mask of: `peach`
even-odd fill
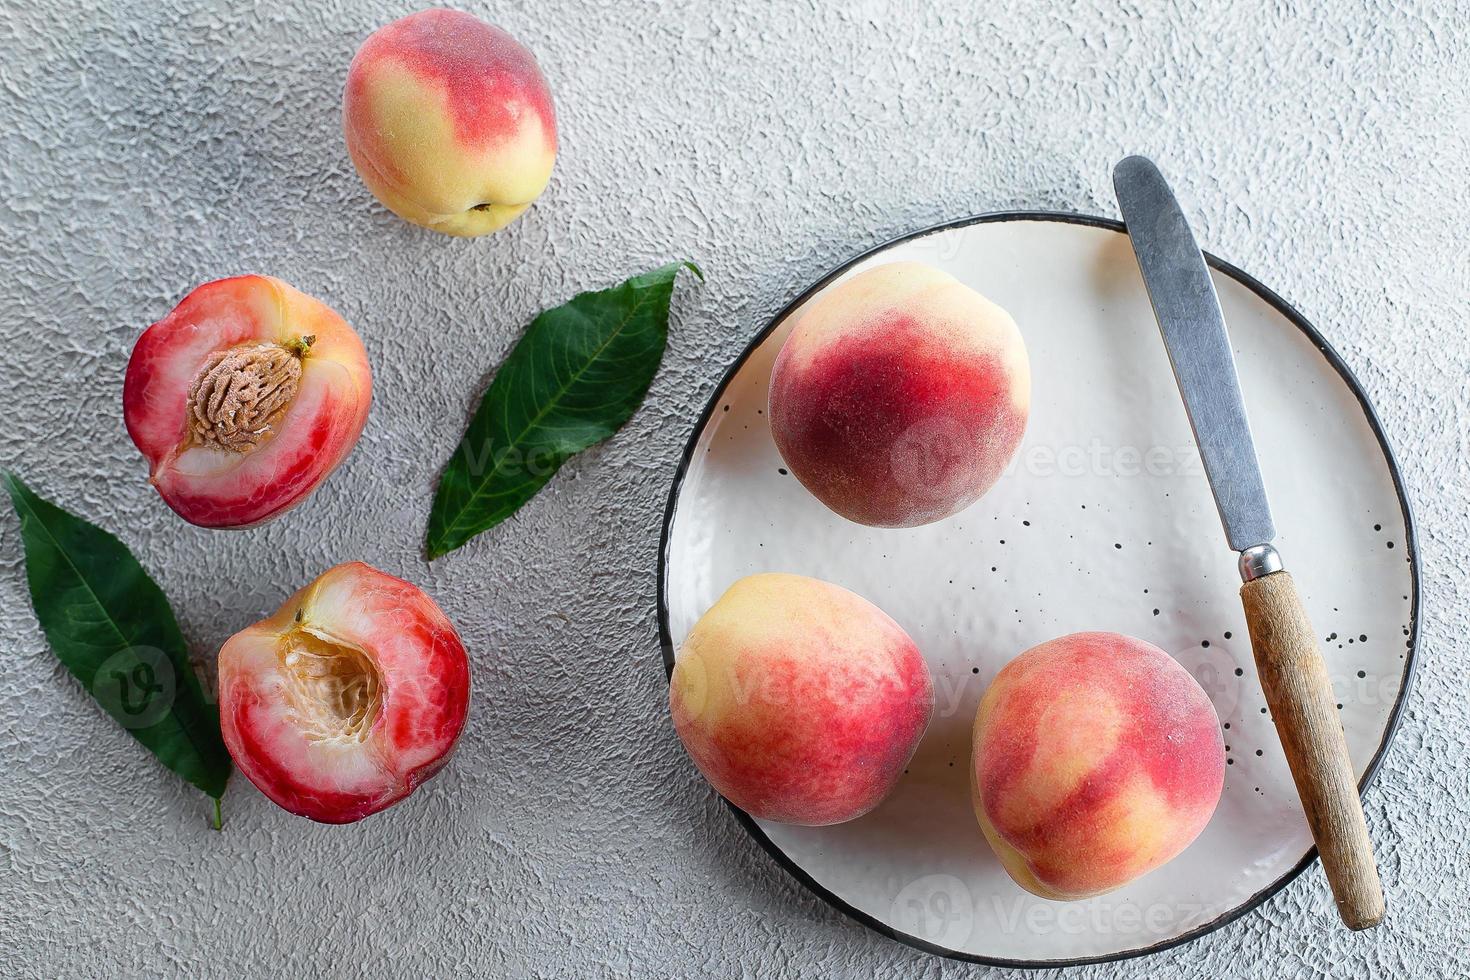
[[[225,744],[237,766],[269,799],[290,812],[326,823],[350,823],[402,800],[445,765],[466,719],[470,684],[467,654],[454,628],[433,600],[413,585],[357,561],[336,566],[287,599],[275,614],[232,636],[221,649],[218,662],[220,717]]]
[[[967,507],[997,482],[1020,444],[1029,412],[1030,376],[1026,349],[1015,323],[1005,311],[945,272],[914,262],[897,262],[870,269],[824,291],[801,312],[774,363],[769,398],[771,431],[779,451],[793,475],[831,510],[853,521],[870,526],[907,527],[938,521]]]
[[[522,213],[545,190],[557,152],[557,127],[551,95],[533,55],[506,32],[463,12],[432,8],[402,18],[374,32],[360,47],[349,68],[344,95],[344,130],[349,154],[366,185],[384,205],[408,221],[455,236],[479,236],[502,228]]]
[[[1174,858],[1200,834],[1214,811],[1224,784],[1224,750],[1218,718],[1208,697],[1187,670],[1161,650],[1141,640],[1116,633],[1090,632],[1065,636],[1029,649],[1002,669],[981,699],[973,731],[972,798],[981,829],[1010,876],[1026,890],[1049,899],[1074,900],[1110,891]]]
[[[676,730],[699,770],[726,800],[757,818],[816,827],[851,820],[873,809],[891,792],[929,724],[934,699],[928,668],[912,640],[895,622],[870,602],[836,585],[792,574],[760,574],[740,579],[700,618],[678,652],[670,686],[671,713]]]
[[[150,481],[169,507],[192,524],[214,528],[250,527],[275,517],[304,500],[349,454],[365,425],[371,398],[371,373],[360,337],[332,309],[275,278],[251,275],[208,282],[189,293],[167,317],[149,327],[137,341],[127,367],[122,399],[127,430],[150,466]]]

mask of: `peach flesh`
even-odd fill
[[[997,482],[1020,444],[1030,410],[1030,365],[1018,329],[1005,311],[944,272],[912,261],[874,267],[824,291],[800,313],[773,366],[769,402],[772,436],[791,473],[831,510],[859,524],[907,528],[940,520],[970,505]]]
[[[495,231],[517,218],[541,193],[549,181],[557,150],[557,126],[551,94],[533,55],[506,32],[463,12],[431,8],[402,18],[376,31],[362,44],[349,69],[344,94],[344,133],[349,154],[366,185],[383,204],[406,220],[453,236],[476,236]]]
[[[194,290],[165,318],[149,327],[137,341],[128,364],[123,391],[124,418],[129,434],[150,465],[150,481],[169,507],[190,523],[211,528],[244,528],[270,520],[303,501],[351,452],[365,424],[371,399],[371,373],[362,343],[355,332],[328,306],[269,276],[241,276],[207,283]]]
[[[350,823],[404,799],[446,763],[466,719],[470,682],[467,656],[456,631],[433,600],[415,586],[359,562],[334,567],[288,599],[275,614],[229,638],[219,653],[219,701],[223,739],[237,766],[269,799],[290,812],[326,823]]]
[[[1158,647],[1125,635],[1098,632],[1073,634],[1034,647],[1007,664],[982,697],[973,732],[972,785],[974,808],[983,832],[1011,877],[1026,890],[1050,899],[1080,899],[1113,890],[1173,859],[1201,833],[1216,807],[1224,781],[1224,747],[1219,721],[1209,698],[1187,671]]]
[[[738,580],[697,623],[679,650],[671,680],[670,703],[674,726],[696,766],[723,797],[756,818],[815,826],[845,822],[871,811],[891,792],[928,726],[933,704],[932,684],[926,664],[910,637],[874,604],[836,585],[793,574],[760,574]]]

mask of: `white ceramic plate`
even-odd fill
[[[666,668],[696,620],[736,578],[760,571],[793,571],[838,583],[876,602],[913,635],[934,673],[935,718],[896,792],[872,814],[842,826],[801,829],[737,816],[777,860],[814,892],[859,921],[894,938],[945,955],[1003,965],[1050,966],[1137,956],[1199,936],[1262,903],[1314,858],[1309,833],[1255,675],[1237,590],[1238,579],[1128,241],[1117,222],[1073,215],[1028,213],[981,216],[917,233],[862,255],[816,284],[763,329],[727,374],[693,434],[670,495],[661,554],[659,615]],[[824,288],[873,265],[911,258],[941,267],[1010,310],[1026,339],[1033,372],[1032,415],[1018,459],[997,487],[967,510],[938,524],[908,530],[868,529],[833,515],[783,470],[765,416],[770,368],[797,311]],[[1186,665],[1210,694],[1223,724],[1229,762],[1221,804],[1201,837],[1174,861],[1110,894],[1077,904],[1032,897],[1007,878],[975,824],[967,791],[970,722],[984,688],[1006,661],[1039,641],[1094,628],[1137,635],[1165,649]],[[1366,786],[1386,748],[1410,685],[1417,632],[1417,562],[1410,514],[1389,448],[1357,382],[1315,330],[1269,290],[1229,265],[1211,258],[1287,566],[1294,571],[1327,654],[1353,759]]]

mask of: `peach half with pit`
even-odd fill
[[[343,101],[344,134],[350,157],[367,187],[389,209],[410,222],[454,236],[478,236],[500,229],[525,211],[548,185],[557,152],[557,125],[550,91],[533,55],[509,34],[464,12],[431,8],[396,20],[373,33],[361,46],[349,67]]]
[[[929,724],[934,699],[930,673],[915,643],[896,622],[867,600],[834,584],[792,574],[759,574],[740,579],[699,619],[678,651],[671,679],[670,704],[674,727],[698,769],[723,797],[753,817],[816,827],[849,821],[871,811],[893,790]]]
[[[326,823],[350,823],[401,801],[445,765],[466,721],[470,684],[467,653],[455,629],[436,603],[416,586],[359,562],[337,565],[286,600],[276,613],[232,636],[220,650],[218,664],[220,721],[225,744],[236,765],[269,799],[290,812]]]
[[[793,475],[832,511],[860,525],[909,528],[943,519],[970,505],[998,481],[1020,444],[1029,414],[1031,388],[1028,355],[1017,325],[1003,309],[944,271],[916,262],[894,262],[869,269],[825,290],[801,310],[774,363],[769,394],[770,426],[776,446]]]
[[[371,399],[371,373],[362,341],[349,325],[325,304],[272,277],[249,275],[213,281],[196,288],[166,317],[148,328],[136,343],[127,366],[123,395],[124,420],[129,434],[148,462],[151,483],[169,507],[190,523],[209,528],[244,528],[272,519],[304,500],[349,454],[365,425]]]
[[[1004,667],[982,696],[973,730],[972,799],[981,829],[1009,875],[1024,889],[1049,899],[1074,900],[1109,892],[1173,859],[1199,835],[1213,814],[1223,787],[1225,763],[1221,726],[1209,698],[1188,671],[1162,650],[1142,640],[1116,633],[1088,632],[1065,636],[1029,649]]]

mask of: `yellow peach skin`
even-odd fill
[[[972,799],[981,830],[1011,877],[1026,890],[1049,899],[1075,900],[1110,891],[1174,858],[1198,836],[1214,811],[1224,783],[1224,750],[1218,718],[1205,692],[1184,668],[1161,650],[1141,640],[1114,633],[1072,634],[1029,649],[1005,667],[983,695],[973,730]]]
[[[674,725],[693,761],[720,794],[754,817],[815,827],[854,819],[876,807],[892,790],[928,725],[934,699],[927,666],[912,640],[892,619],[862,597],[823,581],[790,574],[760,574],[741,579],[698,621],[679,651],[671,679],[670,704]]]
[[[533,55],[506,32],[461,12],[431,8],[395,21],[371,35],[358,51],[349,70],[344,95],[344,130],[349,154],[366,185],[390,210],[411,222],[455,236],[479,236],[500,229],[520,215],[546,189],[557,152],[556,120],[550,93]]]

